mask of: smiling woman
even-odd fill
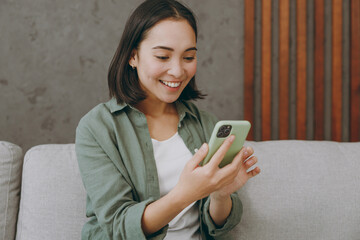
[[[141,43],[138,48],[133,50],[129,63],[132,67],[136,68],[141,88],[145,90],[147,98],[139,104],[143,105],[150,101],[157,102],[159,106],[175,102],[189,82],[195,75],[197,63],[196,58],[196,37],[193,29],[186,20],[167,19],[159,22],[149,30],[146,37]]]
[[[217,120],[212,115],[198,109],[190,100],[205,97],[197,89],[195,82],[197,63],[196,53],[197,33],[196,21],[191,11],[179,2],[172,0],[147,0],[136,9],[127,22],[120,42],[109,69],[108,82],[111,100],[99,105],[82,118],[77,128],[76,137],[76,151],[80,171],[87,194],[87,214],[90,218],[83,228],[82,239],[209,239],[226,238],[227,233],[241,220],[242,206],[238,195],[234,192],[243,186],[247,180],[260,172],[259,168],[250,169],[257,161],[251,148],[242,149],[231,163],[220,169],[219,164],[234,140],[234,136],[228,138],[205,166],[198,166],[208,152],[207,143]]]
[[[109,69],[108,78],[108,83],[110,91],[110,97],[115,97],[119,103],[123,101],[131,104],[135,104],[146,98],[146,93],[140,87],[138,73],[129,63],[129,60],[139,48],[143,40],[147,38],[150,33],[154,30],[161,31],[161,28],[151,29],[166,19],[173,22],[184,21],[188,24],[186,28],[191,28],[194,39],[191,37],[190,41],[194,41],[192,46],[185,52],[196,52],[197,32],[197,24],[194,16],[190,9],[187,8],[175,1],[170,7],[168,1],[157,1],[153,3],[146,1],[138,7],[129,18],[121,38],[120,42]],[[195,82],[195,75],[181,93],[180,98],[184,100],[200,99],[205,96],[198,89]],[[159,45],[152,46],[155,54],[155,50],[159,50],[159,54],[164,53],[160,50],[169,51],[164,55],[154,55],[161,60],[167,60],[169,52],[176,50],[170,46],[160,44],[165,42],[159,42]],[[182,33],[179,29],[175,28],[176,35],[181,37]],[[185,56],[189,61],[192,56]],[[158,4],[155,8],[153,4]],[[166,42],[166,38],[161,40]],[[155,38],[157,34],[153,34]]]

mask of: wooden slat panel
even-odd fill
[[[306,93],[307,91],[306,104],[306,140],[313,140],[314,138],[314,98],[314,68],[315,64],[314,57],[315,41],[314,43],[315,37],[315,27],[314,23],[315,23],[314,1],[307,1],[307,40],[306,44],[307,52],[307,61],[306,59],[307,64],[306,69],[307,69],[306,76],[307,86]]]
[[[325,40],[324,47],[324,104],[324,140],[331,140],[331,85],[332,79],[331,81],[332,69],[332,40],[331,42],[332,36],[332,7],[331,0],[326,0],[325,2],[324,13],[325,17],[324,18],[324,24],[325,22],[324,31]]]
[[[289,70],[289,139],[296,139],[296,108],[296,77],[297,79],[296,73],[297,68],[296,64],[297,54],[297,43],[296,45],[297,37],[297,24],[296,26],[297,20],[297,0],[291,0],[290,3],[290,52],[289,65],[290,63]]]
[[[341,141],[342,133],[342,0],[333,0],[332,5],[332,20],[333,18],[332,27],[332,115],[332,140],[337,141]]]
[[[318,0],[314,2],[315,18],[315,33],[314,66],[314,140],[324,140],[324,63],[324,39],[325,41],[324,32],[324,0]]]
[[[360,141],[360,126],[359,128],[360,122],[360,0],[352,0],[351,3],[351,48],[350,52],[351,56],[351,101],[350,124],[350,141]]]
[[[271,140],[271,1],[267,0],[262,0],[262,80],[262,86],[261,84],[262,93],[262,140]]]
[[[350,88],[351,90],[350,81],[350,39],[351,35],[350,28],[350,0],[343,0],[342,9],[342,41],[342,136],[341,141],[345,142],[349,142],[350,126]]]
[[[290,7],[289,0],[279,0],[279,139],[289,139],[289,50],[289,41],[290,37],[289,35],[290,17],[289,19]]]
[[[251,0],[245,0],[245,35],[244,46],[245,44],[244,51],[244,62],[245,67],[244,72],[244,104],[245,102],[244,111],[244,115],[246,120],[250,121],[253,126],[250,130],[247,140],[254,140],[254,123],[255,115],[254,111],[255,107],[254,102],[254,97],[255,93],[254,88],[254,73],[255,51],[254,47],[255,39],[255,1]]]
[[[245,24],[244,57],[245,61],[244,78],[244,116],[246,120],[250,121],[253,126],[250,130],[247,140],[254,140],[254,135],[255,107],[254,98],[255,100],[254,80],[255,46],[255,1],[251,0],[245,0]]]
[[[296,138],[306,140],[306,36],[306,0],[298,0],[297,3],[297,92],[297,108],[296,115],[297,125]]]

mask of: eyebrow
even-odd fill
[[[153,49],[162,49],[170,51],[174,51],[174,49],[169,47],[163,46],[157,46],[152,48]],[[185,52],[194,50],[197,51],[197,48],[196,47],[192,47],[187,49],[186,48]]]

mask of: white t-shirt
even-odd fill
[[[174,136],[164,141],[159,141],[152,139],[153,148],[155,157],[160,187],[160,195],[163,196],[167,194],[170,190],[174,188],[178,181],[181,173],[185,165],[193,156],[177,132]],[[201,235],[199,229],[199,214],[198,205],[195,201],[187,207],[181,212],[170,222],[167,234],[165,239],[178,240],[190,239],[193,240],[201,240]]]

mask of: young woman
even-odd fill
[[[190,10],[175,0],[147,0],[140,5],[129,18],[117,50],[109,69],[108,82],[111,98],[109,102],[98,105],[81,119],[76,132],[76,150],[81,174],[87,194],[87,215],[90,219],[85,225],[82,232],[83,239],[210,239],[223,238],[240,220],[242,212],[242,205],[235,191],[242,187],[248,179],[260,173],[259,167],[249,170],[257,161],[251,148],[243,148],[230,164],[220,169],[218,166],[235,137],[229,137],[206,166],[198,166],[208,152],[207,144],[216,121],[212,115],[199,110],[190,100],[204,97],[196,88],[195,77],[197,62],[196,54],[197,30],[195,18]]]

